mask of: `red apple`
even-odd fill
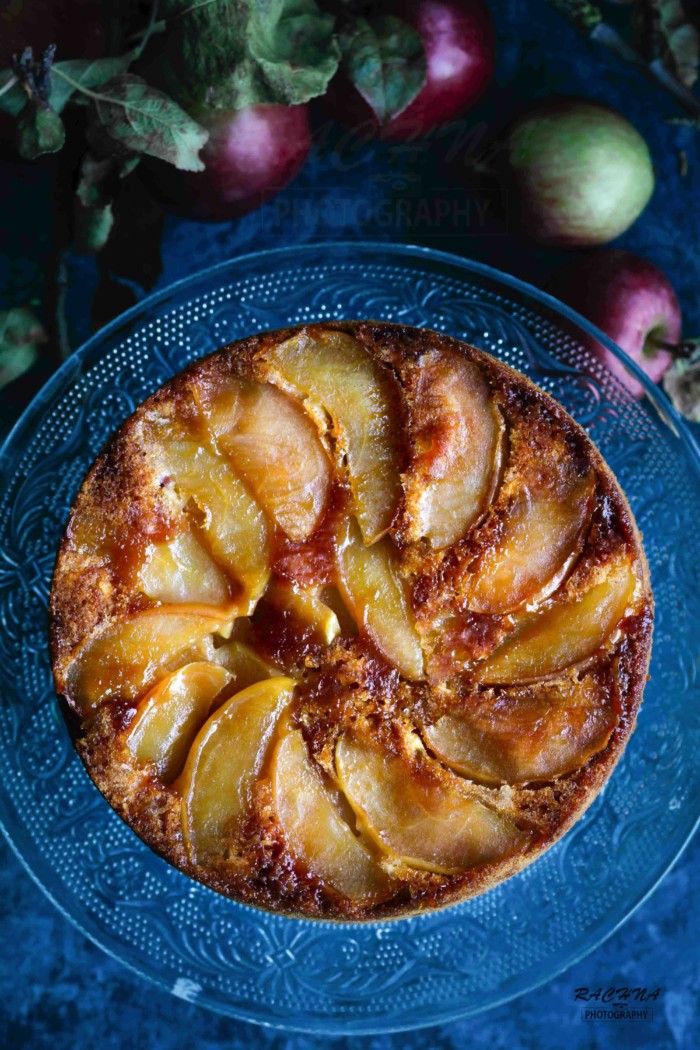
[[[303,166],[311,147],[307,106],[303,105],[291,107],[272,104],[251,106],[240,110],[213,110],[193,114],[196,120],[209,130],[210,136],[200,155],[205,165],[203,172],[185,172],[157,160],[149,160],[145,167],[147,184],[159,201],[170,210],[187,217],[203,220],[224,221],[239,217],[270,199],[290,182]]]
[[[582,246],[604,244],[621,234],[635,221],[650,199],[654,186],[654,176],[650,154],[645,141],[632,125],[616,111],[585,99],[559,98],[537,103],[515,122],[505,137],[505,162],[508,185],[513,193],[511,210],[535,239],[544,243],[563,246]]]
[[[615,249],[602,249],[582,256],[559,274],[553,289],[556,294],[604,332],[638,364],[654,382],[658,382],[673,361],[673,355],[663,346],[680,342],[682,323],[679,301],[668,279],[655,265],[643,258],[626,251]],[[643,386],[628,373],[617,358],[597,341],[591,340],[592,348],[614,375],[639,399],[643,396]]]
[[[386,125],[380,126],[371,108],[341,70],[331,82],[326,98],[333,115],[347,126],[362,128],[387,140],[402,141],[424,134],[434,127],[446,123],[458,116],[478,98],[492,77],[495,61],[495,44],[493,27],[488,10],[480,0],[410,0],[406,3],[395,1],[382,8],[382,13],[395,15],[405,20],[420,35],[426,52],[427,66],[426,82],[412,103]]]

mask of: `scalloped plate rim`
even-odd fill
[[[151,294],[96,333],[57,370],[22,413],[0,448],[0,477],[10,474],[12,446],[19,445],[30,418],[61,389],[77,379],[88,354],[155,306],[160,306],[198,282],[210,279],[248,262],[264,263],[292,259],[297,254],[327,253],[350,250],[354,253],[396,255],[415,261],[439,262],[472,275],[483,277],[536,301],[563,316],[606,346],[641,384],[654,407],[679,438],[696,470],[700,467],[700,449],[689,429],[662,390],[655,386],[634,361],[589,322],[551,296],[529,284],[486,265],[424,247],[383,242],[336,242],[315,243],[250,253],[215,264]],[[232,1001],[230,1009],[204,992],[189,1000],[225,1015],[278,1030],[315,1034],[374,1034],[412,1030],[442,1024],[494,1008],[544,984],[576,963],[614,934],[654,892],[687,847],[700,823],[699,812],[692,827],[654,873],[651,883],[623,905],[624,913],[608,927],[601,917],[588,935],[583,934],[572,944],[566,958],[532,981],[514,978],[500,982],[503,994],[496,994],[483,1006],[433,1009],[429,1019],[420,1023],[381,1022],[376,1013],[371,1017],[325,1017],[313,1014],[307,1025],[279,1018],[263,1019]],[[122,955],[103,941],[92,918],[88,922],[71,910],[71,903],[64,901],[64,887],[59,894],[46,885],[43,856],[32,842],[26,851],[15,841],[9,829],[12,822],[9,797],[5,791],[0,792],[0,827],[9,845],[30,876],[62,914],[94,944],[140,976],[173,994],[173,987],[154,973],[148,973],[132,958],[133,948],[122,943]],[[339,926],[331,923],[313,922],[316,929],[332,927],[353,932],[358,924]],[[286,917],[265,914],[265,918],[287,923]],[[426,922],[445,912],[416,917]],[[362,925],[381,929],[381,922]],[[242,908],[237,902],[230,902],[233,907]]]

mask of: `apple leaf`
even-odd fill
[[[19,155],[26,160],[33,160],[42,155],[58,152],[65,142],[65,128],[59,115],[42,103],[32,99],[27,102],[17,118],[16,135],[16,144]]]
[[[22,87],[18,77],[13,70],[8,69],[0,71],[0,109],[15,117],[21,112],[27,100],[27,95]]]
[[[59,114],[76,91],[85,91],[101,87],[113,78],[125,72],[136,56],[133,51],[119,57],[109,57],[93,60],[78,59],[55,63],[51,68],[51,87],[49,97],[50,106]]]
[[[192,4],[190,0],[165,0],[166,37],[164,52],[158,56],[158,73],[166,90],[185,105],[237,109],[256,104],[301,104],[322,93],[338,67],[339,49],[334,37],[334,16],[320,10],[315,0],[212,0],[204,4]]]
[[[359,92],[374,112],[380,124],[385,124],[408,107],[423,87],[426,76],[426,56],[420,36],[402,20],[393,16],[378,15],[354,20],[340,35],[343,68]]]
[[[301,103],[322,94],[338,66],[340,55],[339,47],[333,36],[334,20],[332,15],[320,12],[314,0],[258,0],[251,8],[251,19],[249,25],[248,48],[252,60],[256,62],[274,100],[289,105]]]
[[[183,170],[199,171],[205,168],[198,154],[208,138],[208,132],[199,125],[176,103],[166,95],[148,85],[143,79],[132,74],[124,74],[110,80],[96,93],[92,93],[96,131],[104,148],[110,142],[130,154],[148,154],[170,163]]]
[[[24,307],[0,311],[0,389],[28,370],[37,361],[39,345],[47,341],[47,336],[43,327],[32,311]]]
[[[101,158],[88,151],[82,158],[76,192],[76,199],[74,209],[74,240],[77,251],[85,253],[95,253],[101,250],[107,242],[114,222],[114,216],[112,204],[113,188],[120,162],[113,157]]]

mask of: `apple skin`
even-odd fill
[[[425,134],[433,128],[453,120],[476,101],[492,78],[495,62],[495,37],[490,14],[481,0],[410,0],[406,3],[394,2],[382,8],[382,14],[392,14],[405,20],[421,37],[426,53],[427,64],[426,83],[411,104],[383,127],[379,124],[372,110],[342,70],[333,78],[326,96],[326,103],[335,118],[347,126],[363,129],[368,135],[391,141],[405,141]]]
[[[661,270],[647,260],[630,252],[617,249],[600,249],[583,256],[560,272],[552,288],[553,292],[598,327],[636,362],[654,382],[658,382],[673,362],[673,354],[660,347],[659,342],[674,345],[680,341],[682,326],[681,308],[673,288]],[[590,344],[595,353],[637,399],[645,394],[642,385],[626,371],[619,360],[596,340],[591,339]]]
[[[272,198],[294,178],[307,159],[311,146],[308,110],[305,105],[290,107],[277,104],[251,106],[238,110],[211,110],[193,113],[193,117],[211,133],[200,155],[206,166],[203,172],[185,172],[159,161],[149,159],[144,166],[144,178],[153,195],[167,209],[188,218],[211,221],[225,221],[237,218]]]
[[[592,246],[607,243],[628,229],[641,213],[651,197],[654,187],[654,173],[648,148],[643,138],[627,120],[614,110],[584,99],[560,98],[536,104],[516,121],[505,136],[505,165],[507,185],[513,195],[511,213],[517,208],[517,217],[531,236],[542,243],[560,246]]]

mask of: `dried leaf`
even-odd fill
[[[343,67],[356,88],[371,107],[381,124],[388,123],[411,103],[424,85],[426,76],[426,55],[420,36],[402,20],[393,16],[372,16],[366,19],[358,17],[340,36]]]
[[[94,99],[94,115],[103,148],[110,143],[130,153],[150,155],[170,163],[183,170],[200,171],[204,166],[198,155],[208,138],[208,132],[197,124],[181,107],[166,95],[152,88],[141,78],[131,74],[123,74],[104,85]]]
[[[0,311],[0,389],[30,369],[38,357],[38,347],[47,341],[47,336],[43,327],[31,310],[22,307]]]
[[[29,100],[18,116],[16,130],[16,144],[19,155],[26,160],[33,160],[42,155],[58,152],[65,142],[65,129],[60,116],[40,102]]]

